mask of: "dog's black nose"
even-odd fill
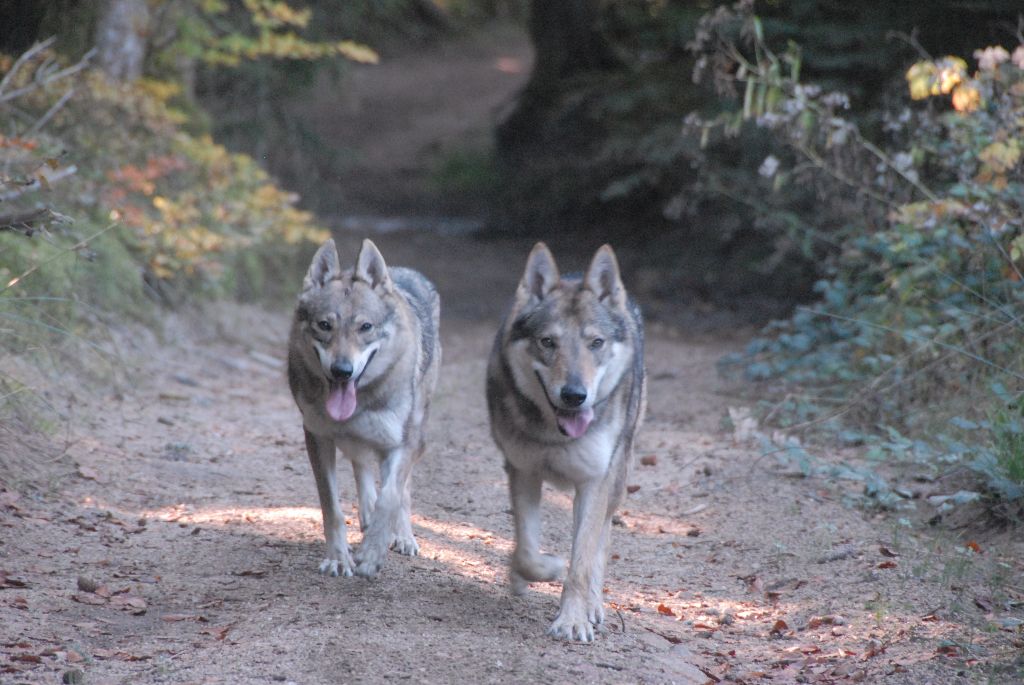
[[[567,385],[562,388],[560,395],[563,402],[568,406],[577,407],[583,404],[587,396],[587,392],[582,386],[576,385]]]
[[[346,360],[340,360],[334,362],[331,366],[330,371],[335,380],[346,381],[352,377],[354,371],[352,363]]]

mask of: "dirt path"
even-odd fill
[[[137,333],[123,340],[130,381],[117,393],[79,391],[67,453],[51,463],[53,491],[38,498],[0,493],[0,681],[49,683],[78,668],[88,683],[429,682],[836,682],[970,682],[969,654],[944,645],[972,644],[993,658],[1013,643],[977,632],[975,620],[984,610],[958,607],[975,574],[962,571],[951,583],[948,556],[891,518],[872,519],[844,505],[842,484],[795,478],[721,427],[728,403],[713,365],[730,340],[687,340],[655,328],[649,348],[650,409],[614,542],[607,580],[610,630],[593,645],[566,644],[543,636],[557,606],[558,585],[541,583],[525,598],[510,597],[505,581],[511,531],[502,461],[489,437],[482,391],[485,359],[504,294],[511,292],[517,269],[498,267],[525,254],[521,245],[417,235],[380,237],[383,253],[419,267],[437,281],[446,300],[464,299],[444,320],[445,365],[430,427],[429,454],[414,472],[414,527],[422,548],[417,559],[393,555],[379,580],[318,576],[322,539],[315,490],[303,448],[301,427],[282,373],[287,313],[223,307],[171,322],[163,343]],[[546,547],[566,553],[570,502],[564,493],[546,492]],[[461,269],[495,275],[468,296]],[[343,498],[352,503],[351,474],[342,470]]]

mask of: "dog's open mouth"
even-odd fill
[[[578,438],[584,434],[588,428],[594,417],[594,410],[590,407],[579,410],[555,409],[557,423],[560,431],[567,436],[574,438]]]
[[[325,406],[327,414],[336,421],[346,421],[354,414],[357,404],[357,378],[341,382],[332,380]]]

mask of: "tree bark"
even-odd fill
[[[121,82],[130,82],[138,79],[142,74],[150,27],[150,11],[146,0],[107,0],[107,5],[97,25],[96,44],[98,51],[98,63],[102,70],[113,80]]]

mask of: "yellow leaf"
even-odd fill
[[[338,43],[336,47],[339,54],[355,62],[369,64],[377,64],[379,61],[379,56],[377,52],[365,45],[346,40]]]
[[[931,62],[920,62],[913,65],[907,72],[906,76],[912,99],[918,100],[927,98],[930,94],[930,84],[936,72],[935,65]]]
[[[972,112],[977,110],[981,104],[981,95],[979,91],[971,85],[965,83],[957,86],[953,91],[952,98],[952,102],[955,109],[960,112]]]
[[[1021,155],[1020,143],[1015,137],[1005,142],[994,142],[983,149],[978,155],[979,159],[996,174],[1001,174],[1010,170],[1020,161]]]

